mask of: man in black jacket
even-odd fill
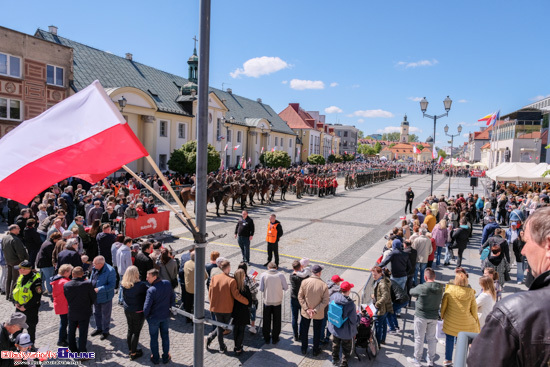
[[[107,223],[102,226],[103,231],[97,235],[96,239],[98,244],[98,250],[99,254],[105,258],[105,262],[113,267],[112,251],[111,250],[112,246],[116,239],[115,233],[112,233],[112,229],[110,224]]]
[[[250,243],[253,237],[255,229],[253,220],[248,216],[248,213],[245,209],[242,213],[242,218],[238,222],[235,229],[235,236],[238,240],[238,243],[242,253],[243,258],[243,262],[250,263]]]
[[[411,187],[410,186],[406,192],[406,199],[405,214],[407,214],[407,208],[409,208],[409,214],[412,214],[412,206],[414,198],[414,192],[413,192]]]
[[[55,248],[56,244],[62,237],[61,233],[55,231],[50,237],[50,239],[45,241],[41,246],[36,258],[35,267],[40,271],[42,280],[42,286],[43,290],[47,290],[48,294],[52,294],[52,287],[49,280],[54,274],[55,269],[53,265],[52,257],[53,251]]]
[[[19,226],[17,224],[13,224],[8,227],[9,232],[5,236],[2,241],[2,249],[7,265],[7,272],[5,288],[6,290],[6,300],[10,299],[11,292],[18,278],[19,274],[18,270],[15,267],[23,261],[29,258],[25,247],[19,236],[20,230]]]
[[[480,334],[476,337],[471,345],[467,362],[467,366],[545,366],[550,365],[550,345],[548,341],[550,337],[550,314],[548,310],[548,299],[550,299],[550,220],[550,207],[544,207],[537,210],[529,216],[525,228],[525,244],[521,252],[527,259],[531,267],[531,272],[536,277],[528,292],[520,292],[506,297],[496,304],[493,310],[488,316]]]
[[[69,348],[72,352],[86,352],[87,335],[90,318],[92,314],[92,307],[96,300],[96,293],[91,282],[84,278],[84,272],[82,267],[75,267],[72,272],[72,280],[64,284],[64,292],[68,305],[69,330],[68,334]],[[79,330],[79,341],[77,349],[76,336],[77,327]]]
[[[139,269],[140,277],[141,281],[146,281],[147,275],[147,271],[154,268],[154,263],[150,256],[153,250],[153,245],[149,242],[145,242],[141,247],[142,251],[136,255],[134,265]]]
[[[411,300],[410,291],[413,286],[413,279],[416,266],[417,252],[412,246],[410,240],[404,240],[404,248],[403,252],[409,255],[409,259],[411,266],[411,268],[407,275],[406,291],[409,298],[409,307],[411,304]]]

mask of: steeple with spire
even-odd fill
[[[409,123],[407,120],[407,116],[405,113],[404,120],[401,124],[400,142],[403,143],[408,143],[409,129]]]
[[[196,47],[197,37],[196,39],[196,35],[193,39],[195,42],[193,55],[188,59],[188,78],[189,82],[184,85],[181,89],[181,94],[188,95],[192,94],[192,91],[197,92],[198,86],[198,59]]]

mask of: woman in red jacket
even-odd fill
[[[70,281],[69,278],[72,272],[73,266],[69,264],[65,264],[60,266],[58,274],[51,279],[52,292],[53,302],[55,314],[60,315],[60,323],[58,340],[57,345],[63,347],[68,347],[69,345],[67,340],[68,334],[67,335],[68,321],[68,304],[64,292],[64,284]],[[50,281],[47,278],[46,281]]]

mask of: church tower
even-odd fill
[[[197,41],[196,37],[194,38],[195,44],[194,51],[192,56],[188,59],[189,71],[188,76],[188,80],[192,83],[198,84],[198,59],[196,47],[196,41]]]
[[[404,116],[404,120],[401,124],[400,142],[403,143],[408,143],[409,129],[409,123],[407,120],[407,115]]]

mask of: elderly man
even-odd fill
[[[2,241],[2,249],[8,269],[7,268],[6,286],[5,284],[6,294],[6,300],[10,299],[11,292],[19,276],[19,273],[15,266],[19,265],[22,261],[30,259],[25,246],[19,236],[21,229],[17,224],[13,224],[8,227],[8,232]]]
[[[317,356],[321,353],[320,340],[322,329],[322,325],[325,314],[325,309],[328,305],[329,301],[329,293],[327,284],[321,278],[323,267],[315,263],[312,268],[312,276],[302,281],[298,295],[298,299],[301,306],[301,311],[300,334],[302,346],[301,347],[302,354],[306,355],[308,346],[308,331],[312,319],[313,321],[313,356]]]
[[[28,329],[28,326],[26,322],[26,317],[23,313],[15,312],[0,326],[0,350],[5,351],[15,351],[15,346],[13,340],[10,336],[17,334],[23,329]],[[13,366],[13,360],[2,360],[2,366]]]
[[[548,341],[550,337],[550,315],[547,302],[550,297],[550,220],[550,207],[545,207],[537,210],[530,215],[525,225],[525,245],[520,253],[527,257],[533,275],[535,279],[528,292],[521,292],[508,296],[496,304],[492,312],[488,316],[480,334],[475,338],[471,346],[467,362],[468,366],[545,366],[550,365],[550,345]]]
[[[413,283],[414,285],[418,284],[418,276],[420,276],[420,284],[424,283],[423,275],[427,265],[429,255],[432,253],[433,249],[431,239],[427,237],[428,230],[423,227],[420,230],[420,236],[415,239],[411,247],[417,251],[417,257],[414,275],[413,278]]]
[[[437,223],[436,217],[434,214],[432,209],[426,209],[426,216],[423,222],[423,223],[427,225],[428,231],[430,234]]]
[[[96,256],[93,261],[93,268],[91,276],[91,281],[97,296],[94,306],[94,316],[96,323],[96,330],[90,335],[92,336],[101,335],[100,339],[103,340],[109,337],[110,324],[112,309],[112,300],[114,296],[114,290],[116,282],[116,274],[114,269],[111,265],[107,264],[103,256]]]

